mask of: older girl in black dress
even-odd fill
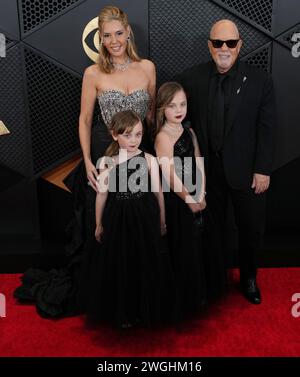
[[[204,245],[203,228],[202,221],[210,222],[210,217],[206,209],[205,194],[205,178],[203,162],[195,133],[188,123],[184,122],[187,111],[187,102],[186,95],[181,85],[176,82],[170,82],[162,85],[158,91],[157,100],[157,134],[155,142],[156,155],[163,161],[170,161],[170,164],[160,163],[161,168],[164,179],[170,186],[170,192],[165,192],[167,234],[179,296],[178,309],[181,316],[197,313],[214,293],[221,288],[219,276],[224,276],[225,268],[219,260],[214,260],[206,256],[210,253],[220,258],[217,254],[217,248],[209,242]],[[212,228],[208,226],[206,238]]]

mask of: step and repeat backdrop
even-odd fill
[[[78,0],[0,0],[0,238],[40,236],[36,183],[39,177],[73,156],[80,151],[78,136],[78,119],[80,108],[81,79],[84,69],[93,62],[97,55],[97,16],[104,5],[117,5],[128,14],[140,55],[152,59],[156,64],[158,85],[190,66],[208,60],[207,40],[212,23],[221,18],[228,18],[237,23],[244,43],[241,53],[241,59],[271,73],[274,79],[278,109],[278,126],[276,138],[276,154],[273,177],[268,203],[268,229],[300,227],[299,219],[300,201],[298,197],[300,190],[300,129],[299,125],[300,87],[300,5],[298,0],[132,0],[124,1]],[[95,122],[98,110],[96,106]]]

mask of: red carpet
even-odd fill
[[[300,291],[300,268],[279,268],[277,269],[261,269],[258,280],[263,296],[263,303],[258,306],[251,305],[241,296],[238,290],[236,270],[231,275],[231,288],[227,297],[213,307],[199,319],[183,323],[177,328],[166,328],[159,330],[144,330],[140,329],[132,330],[116,331],[103,327],[96,329],[85,329],[82,316],[55,321],[42,319],[36,314],[34,306],[23,305],[17,304],[12,296],[12,292],[19,282],[19,275],[0,275],[0,292],[6,296],[6,317],[0,319],[0,356],[140,356],[280,356],[300,356],[300,317],[294,318],[290,312],[294,304],[291,300],[293,294]]]

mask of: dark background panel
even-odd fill
[[[277,115],[276,158],[274,164],[275,169],[280,167],[300,156],[300,138],[299,115],[300,73],[300,58],[294,58],[291,53],[291,50],[275,42],[273,48],[272,73],[276,95],[277,105]],[[291,175],[291,180],[300,179],[298,173],[293,178]]]
[[[13,170],[27,177],[32,174],[32,155],[30,145],[30,133],[27,120],[26,95],[25,89],[23,56],[21,47],[19,42],[12,47],[7,49],[5,58],[0,58],[0,118],[11,133],[0,136],[0,164],[4,165]]]
[[[288,48],[290,51],[296,42],[293,40],[292,39],[295,33],[297,34],[300,33],[300,23],[299,23],[294,26],[286,31],[285,31],[276,38],[276,41],[282,44]],[[297,38],[297,41],[299,41],[299,38]],[[296,50],[300,50],[299,48]],[[299,17],[298,20],[299,22]]]
[[[27,83],[30,124],[32,136],[32,143],[34,174],[39,174],[55,166],[69,157],[79,149],[78,128],[78,122],[80,106],[81,79],[79,75],[70,71],[35,51],[25,47],[25,63]]]
[[[225,7],[232,12],[253,25],[257,28],[271,35],[272,27],[273,4],[273,0],[213,0],[214,2],[219,4]]]
[[[17,0],[0,0],[0,29],[4,32],[6,32],[12,36],[12,38],[18,40],[20,37],[19,20],[18,7]]]
[[[273,26],[272,24],[273,35],[276,36],[283,33],[292,27],[300,21],[299,16],[299,0],[273,0]]]
[[[299,177],[300,167],[300,156],[275,171],[272,176],[272,180],[268,196],[267,214],[268,213],[267,227],[270,231],[275,230],[279,235],[281,231],[294,230],[298,237],[299,253],[300,251],[300,222],[299,205],[300,181]]]
[[[20,174],[13,170],[8,168],[9,167],[0,164],[0,178],[1,176],[0,183],[0,196],[2,192],[13,186],[24,179],[24,177]]]
[[[265,45],[255,50],[244,57],[240,60],[247,62],[246,63],[257,67],[264,70],[265,71],[271,73],[272,65],[272,42],[270,42]]]
[[[8,32],[1,29],[0,28],[0,33],[4,35],[5,41],[5,48],[6,50],[11,47],[15,44],[16,44],[17,41],[15,37],[8,33]]]
[[[25,179],[6,190],[2,191],[0,197],[0,247],[2,239],[10,239],[14,241],[18,239],[34,239],[39,237],[39,227],[38,206],[36,184],[35,180]],[[20,248],[19,253],[23,252]]]
[[[56,17],[61,15],[73,6],[87,0],[53,0],[18,0],[20,17],[21,31],[22,36],[23,36],[33,31],[35,31],[46,23],[52,20]]]

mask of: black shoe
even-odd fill
[[[246,299],[250,302],[254,304],[260,304],[261,302],[261,296],[260,291],[256,283],[256,279],[255,278],[251,278],[241,282],[242,287],[242,291]]]

